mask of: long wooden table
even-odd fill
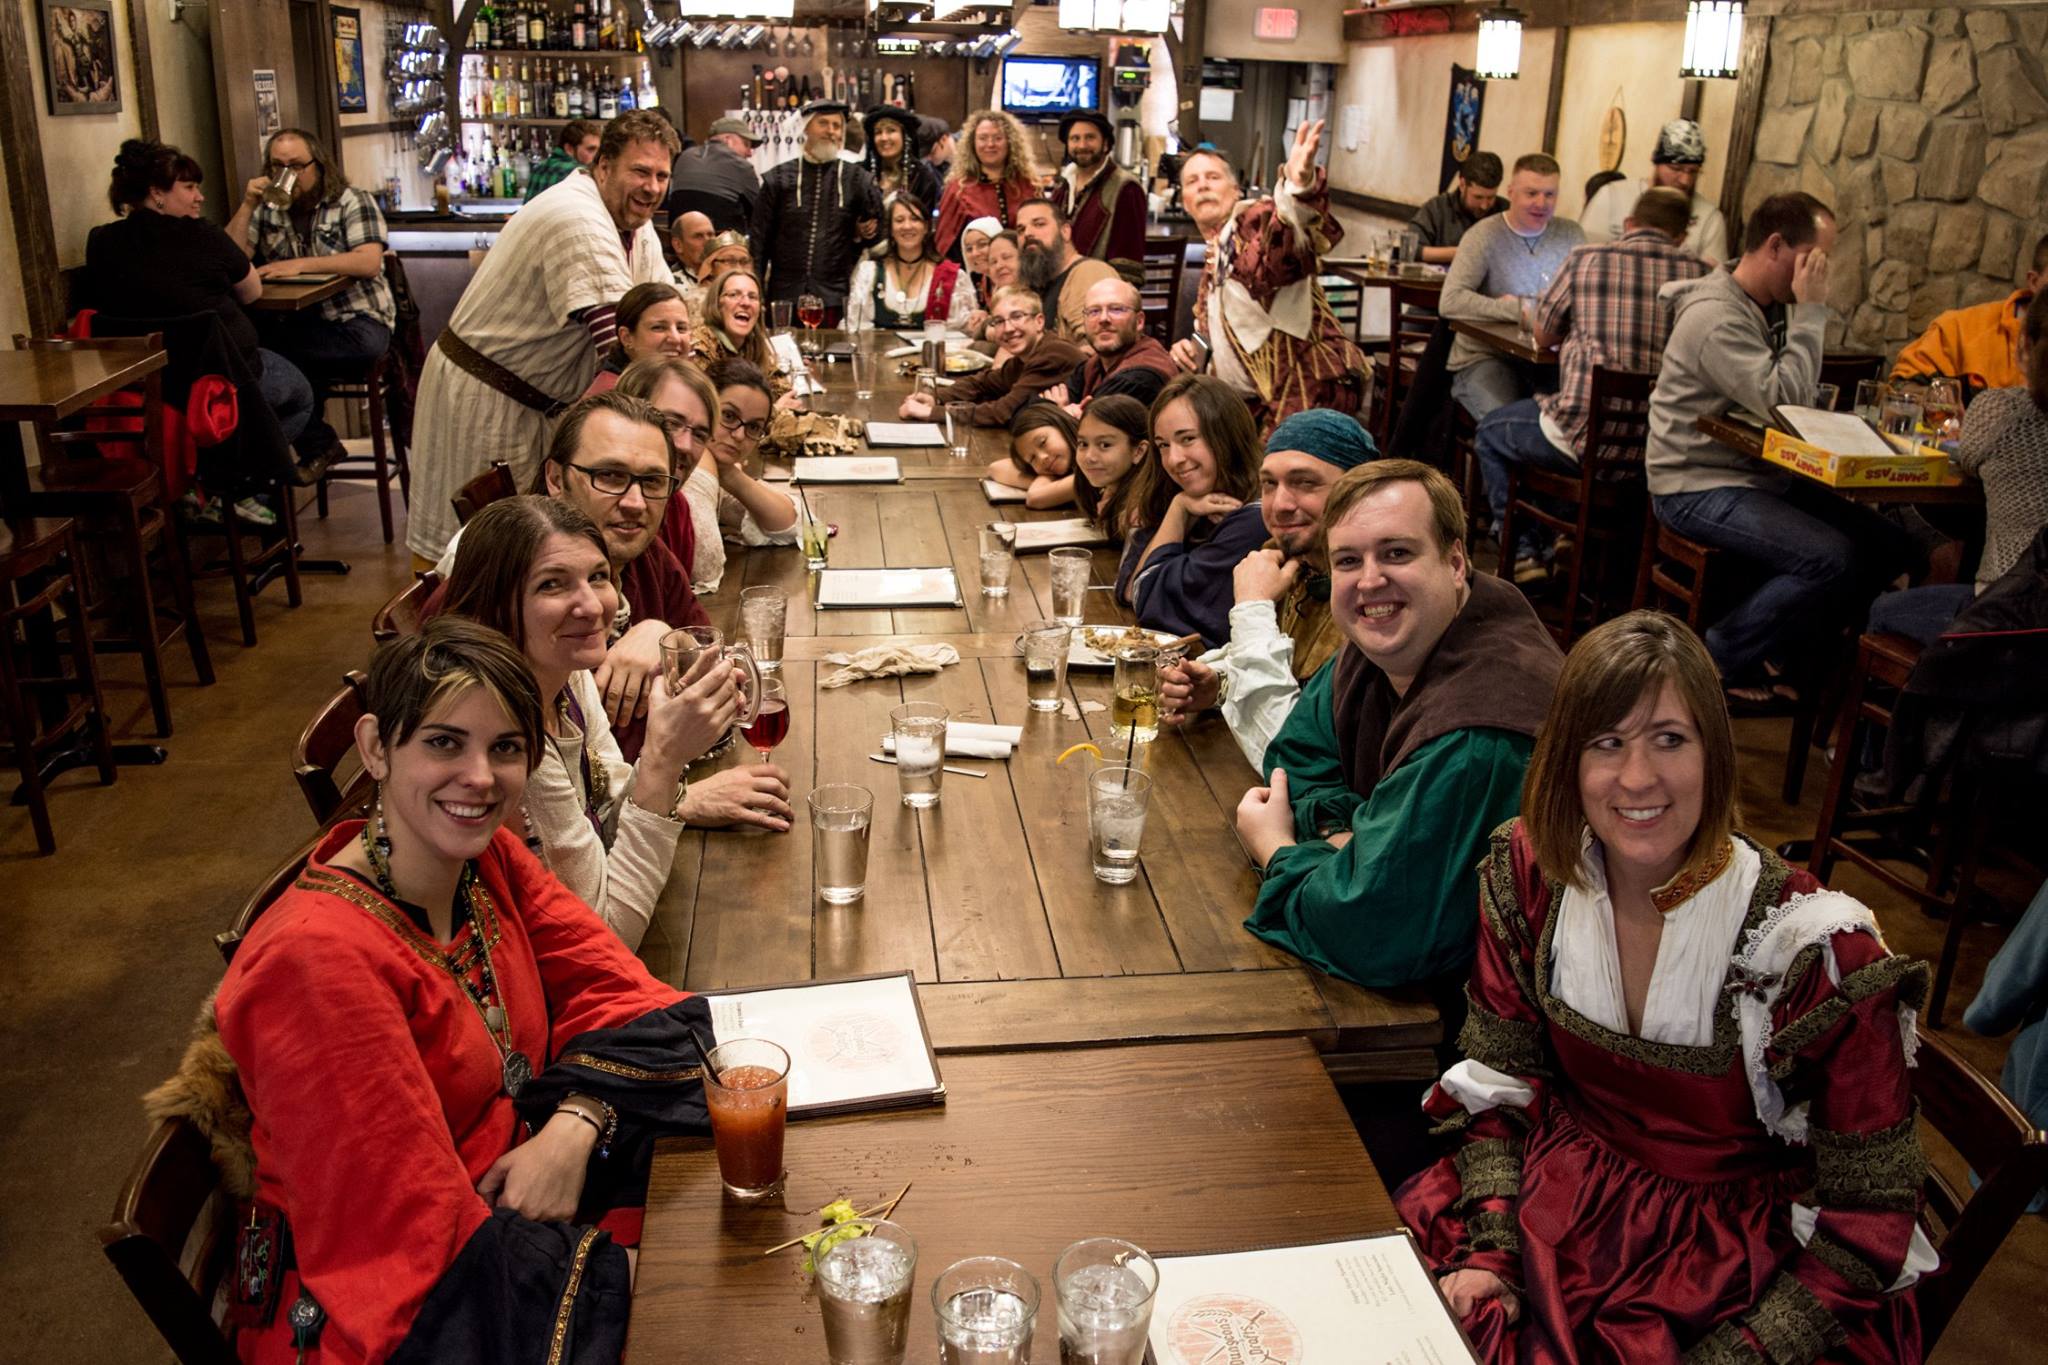
[[[70,349],[29,349],[0,351],[0,514],[26,517],[28,482],[26,455],[18,422],[54,423],[72,415],[111,392],[131,385],[164,368],[168,358],[161,347],[149,347],[139,338],[130,343]]]
[[[316,281],[302,281],[286,279],[264,279],[262,295],[246,307],[256,311],[275,312],[297,312],[314,306],[343,292],[356,281],[346,275],[337,275],[331,279]]]
[[[1400,1226],[1391,1202],[1323,1068],[1300,1039],[949,1058],[942,1067],[949,1094],[944,1108],[798,1122],[787,1133],[785,1194],[752,1208],[723,1198],[709,1139],[668,1139],[658,1145],[650,1180],[628,1345],[630,1360],[775,1365],[824,1360],[820,1311],[798,1249],[764,1258],[764,1249],[819,1226],[813,1211],[844,1195],[864,1210],[886,1202],[907,1180],[912,1186],[894,1216],[918,1242],[907,1361],[930,1362],[938,1356],[929,1286],[943,1269],[966,1256],[992,1254],[1015,1259],[1040,1280],[1042,1295],[1031,1359],[1051,1363],[1060,1354],[1050,1269],[1060,1249],[1087,1236],[1120,1235],[1155,1253],[1186,1253],[1370,1235]]]
[[[1007,443],[1003,431],[977,430],[971,462],[954,462],[943,449],[894,451],[906,466],[903,485],[806,489],[812,513],[838,527],[829,558],[840,567],[954,565],[967,600],[961,608],[901,611],[815,611],[802,558],[795,549],[755,549],[736,555],[720,591],[705,603],[716,624],[733,634],[742,587],[777,585],[790,599],[784,665],[792,725],[774,760],[788,771],[799,824],[790,834],[689,831],[640,953],[657,975],[689,990],[913,970],[937,1048],[948,1053],[1159,1040],[1280,1035],[1308,1037],[1344,1078],[1430,1079],[1441,1018],[1420,992],[1374,992],[1322,975],[1242,928],[1259,883],[1235,836],[1234,808],[1257,778],[1218,719],[1162,736],[1145,755],[1155,785],[1137,882],[1114,888],[1093,879],[1088,845],[1085,754],[1056,767],[1055,756],[1082,739],[1110,750],[1108,673],[1070,673],[1070,697],[1105,708],[1074,721],[1028,710],[1014,637],[1025,623],[1051,615],[1046,557],[1021,556],[1007,599],[979,595],[977,526],[992,520],[1075,514],[990,506],[976,480]],[[987,772],[984,780],[947,776],[940,805],[921,815],[900,805],[894,769],[869,761],[903,700],[936,700],[961,720],[1022,725],[1024,741],[1008,762],[948,761]],[[805,796],[816,784],[859,783],[876,793],[866,897],[850,907],[815,902]],[[868,681],[829,691],[818,684],[835,668],[822,658],[891,639],[954,645],[962,661],[935,676]],[[907,386],[890,361],[869,412],[891,419]],[[853,408],[844,366],[826,370],[825,412]],[[1089,622],[1125,621],[1108,592],[1087,594]],[[1105,548],[1095,555],[1096,582],[1112,582],[1116,555]]]
[[[1846,500],[1872,504],[1910,503],[1961,506],[1982,506],[1985,498],[1980,480],[1961,473],[1953,473],[1943,483],[1918,486],[1835,486],[1816,483]],[[1696,429],[1714,440],[1761,461],[1765,442],[1764,429],[1748,421],[1732,416],[1710,416],[1696,418]]]

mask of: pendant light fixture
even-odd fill
[[[1476,67],[1476,75],[1483,80],[1514,80],[1519,76],[1524,15],[1510,7],[1495,7],[1482,14],[1479,28]]]
[[[1724,79],[1738,77],[1745,14],[1743,0],[1689,0],[1680,76],[1690,79]]]

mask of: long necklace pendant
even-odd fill
[[[531,1062],[523,1052],[515,1050],[505,1054],[503,1061],[503,1088],[508,1097],[516,1099],[523,1088],[532,1078],[533,1074]]]

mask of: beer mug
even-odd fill
[[[281,209],[288,208],[293,201],[299,177],[297,167],[287,167],[281,174],[273,178],[262,194],[263,202],[271,207]]]
[[[741,726],[751,723],[759,712],[763,690],[761,669],[750,648],[742,641],[727,642],[719,630],[707,626],[693,626],[672,630],[660,641],[663,677],[672,694],[681,690],[683,676],[691,670],[701,652],[712,651],[739,665],[747,677],[742,690],[742,704],[735,723]]]

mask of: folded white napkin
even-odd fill
[[[839,669],[821,681],[820,687],[839,688],[859,680],[910,675],[936,674],[945,666],[958,663],[960,658],[957,649],[948,644],[920,645],[887,644],[868,647],[852,654],[837,652],[826,655],[826,662],[842,665]]]
[[[945,753],[949,756],[995,759],[1008,759],[1021,739],[1022,727],[991,725],[962,722],[948,722]],[[885,753],[894,753],[894,736],[883,736],[882,746]]]

